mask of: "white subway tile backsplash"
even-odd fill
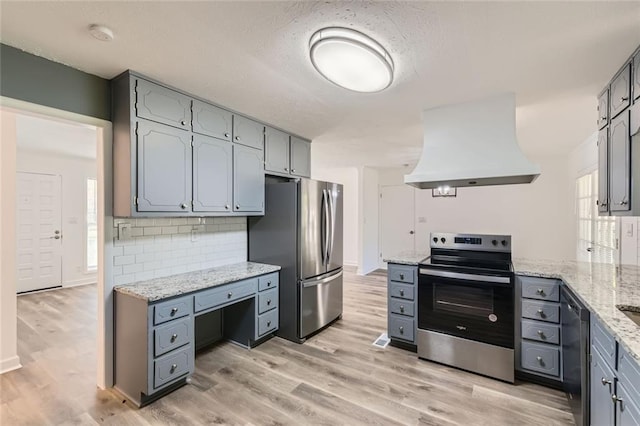
[[[133,255],[126,256],[122,255],[124,256],[118,256],[114,257],[114,266],[126,265],[130,264],[135,263],[135,256]]]
[[[169,226],[171,223],[171,219],[169,218],[158,218],[154,219],[154,225],[157,226]]]
[[[149,226],[145,226],[144,229],[143,235],[146,236],[150,236],[157,235],[161,234],[162,229],[161,227]]]
[[[123,254],[126,255],[130,255],[141,254],[143,251],[143,247],[139,245],[132,245],[134,246],[129,246],[123,247]]]

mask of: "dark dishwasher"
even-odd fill
[[[576,425],[581,426],[586,426],[590,425],[589,408],[589,324],[589,312],[579,300],[566,286],[562,286],[561,298],[562,320],[563,382],[563,387],[568,397]]]

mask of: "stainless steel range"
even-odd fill
[[[419,265],[417,348],[419,357],[481,374],[509,382],[514,382],[514,275],[511,260],[511,236],[438,233],[431,233],[431,256]]]

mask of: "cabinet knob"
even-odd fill
[[[608,380],[604,377],[602,377],[601,380],[602,385],[605,386],[610,385],[613,383],[609,380]]]
[[[628,202],[628,201],[624,199],[622,200],[618,203],[617,204],[621,206],[623,206],[627,204]]]
[[[267,321],[267,327],[270,327],[271,325],[271,321]]]
[[[171,340],[171,343],[175,342],[177,338],[177,334],[173,334],[171,337],[170,342]]]
[[[225,205],[225,209],[227,210],[231,207],[228,205],[229,204]]]
[[[271,299],[268,299],[267,302],[268,307],[271,303]]]
[[[542,288],[538,288],[536,291],[537,294],[539,295],[543,295],[545,294],[543,289]]]
[[[271,285],[271,281],[268,281],[267,284],[268,287],[272,286]]]
[[[224,137],[229,138],[230,136],[230,134],[228,133],[224,133]]]
[[[172,308],[170,312],[170,316],[174,316],[178,311],[178,308],[174,308],[176,307]]]
[[[400,296],[404,296],[404,291],[402,288],[399,292]]]
[[[240,141],[241,137],[240,139],[240,136],[235,136],[235,138],[233,138],[237,141]]]
[[[403,326],[400,326],[399,329],[400,334],[403,334],[404,330]]]
[[[602,116],[601,119],[602,121],[606,121],[607,119],[607,117],[606,116]]]
[[[541,338],[545,338],[545,335],[543,331],[542,330],[538,330],[537,333]]]
[[[540,317],[545,318],[546,316],[546,315],[543,310],[544,309],[538,309],[537,312],[538,313]]]
[[[400,273],[399,275],[401,280],[404,280],[404,276],[405,277],[403,273]]]
[[[177,365],[176,364],[172,364],[170,370],[171,375],[173,373],[174,373],[177,368]]]
[[[188,207],[186,203],[184,203],[179,206],[183,209],[187,209],[187,207]]]
[[[405,309],[403,305],[401,305],[400,308],[400,312],[403,313],[404,313]]]
[[[295,169],[291,169],[291,172],[294,173],[297,171]]]
[[[186,126],[187,125],[187,121],[183,120],[181,121],[181,125]]]
[[[238,204],[236,204],[235,208],[238,209],[240,209],[240,205]]]
[[[232,292],[229,292],[228,294],[228,298],[231,298],[233,296]]]
[[[614,394],[613,393],[612,397],[611,397],[614,404],[618,402],[623,402],[623,399]]]
[[[285,166],[284,171],[288,171],[288,167],[287,169]]]
[[[537,356],[536,359],[537,360],[539,364],[543,365],[544,364],[543,359],[541,356]]]
[[[619,101],[621,103],[625,102],[629,100],[629,97],[627,96],[622,96]]]

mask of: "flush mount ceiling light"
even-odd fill
[[[344,88],[358,92],[378,92],[388,87],[393,82],[394,65],[390,56],[384,48],[377,42],[364,34],[357,31],[345,28],[332,27],[319,30],[313,34],[309,42],[310,58],[313,65],[320,74],[333,83]]]
[[[95,38],[101,41],[109,41],[113,40],[114,36],[113,31],[109,28],[105,26],[96,24],[91,24],[88,29],[90,34]]]

